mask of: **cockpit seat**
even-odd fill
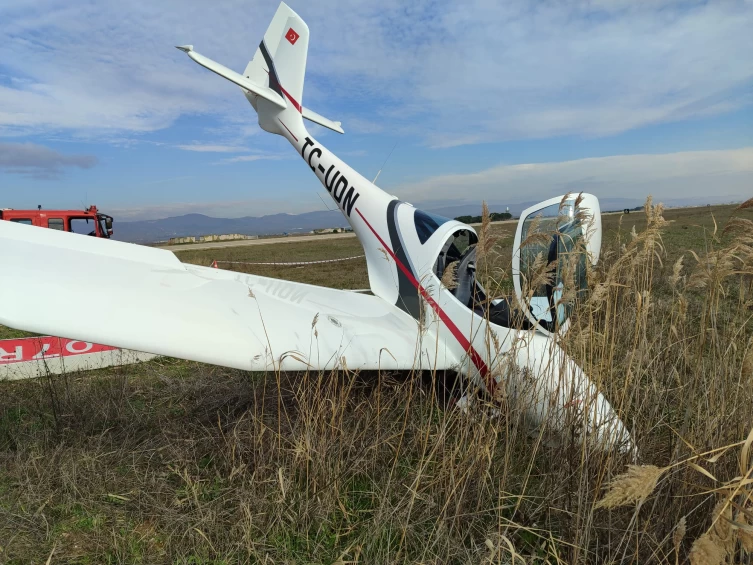
[[[453,292],[456,298],[465,306],[473,309],[476,314],[487,319],[494,324],[509,328],[531,329],[531,324],[523,313],[513,305],[505,298],[500,298],[487,302],[485,294],[476,279],[476,246],[472,245],[466,250],[457,263],[458,267],[455,272],[455,277],[457,285]]]
[[[455,297],[464,305],[470,307],[476,282],[476,268],[475,264],[476,256],[476,246],[472,245],[466,250],[460,260],[456,272],[457,286],[454,292]]]
[[[493,299],[486,312],[482,311],[478,315],[488,316],[488,320],[493,324],[508,328],[512,328],[524,330],[530,330],[533,326],[521,310],[517,308],[506,298]]]

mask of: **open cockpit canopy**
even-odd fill
[[[490,297],[476,277],[477,235],[469,229],[456,229],[448,233],[434,264],[434,272],[439,279],[452,284],[452,292],[457,300],[494,324],[510,328],[536,329],[546,334],[567,331],[574,303],[587,290],[587,264],[597,262],[601,243],[601,225],[598,201],[593,195],[583,194],[553,198],[527,209],[520,215],[513,247],[512,266],[512,278],[515,294],[514,300]],[[447,277],[447,271],[453,269],[453,277]]]
[[[581,194],[550,199],[522,212],[517,228],[513,251],[512,266],[513,282],[518,303],[529,321],[546,334],[567,331],[575,300],[581,297],[587,288],[587,263],[596,264],[601,246],[601,225],[598,201],[593,195]]]

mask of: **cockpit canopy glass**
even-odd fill
[[[574,299],[580,297],[587,287],[586,268],[587,253],[585,247],[582,218],[576,213],[575,198],[562,204],[553,204],[522,220],[520,255],[520,271],[523,299],[528,303],[531,315],[548,331],[553,331],[564,324],[572,312]]]
[[[414,217],[415,227],[421,244],[424,244],[435,232],[441,225],[451,220],[444,217],[417,209],[415,209]]]

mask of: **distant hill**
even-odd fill
[[[225,218],[216,218],[200,214],[191,214],[154,220],[130,221],[119,221],[115,216],[114,239],[138,243],[148,243],[167,240],[172,237],[177,237],[237,233],[247,235],[264,235],[305,232],[323,228],[348,227],[348,223],[339,210],[327,211],[322,210],[295,215],[282,213],[259,217]],[[476,204],[459,203],[455,204],[446,201],[442,203],[417,203],[415,207],[449,218],[455,218],[461,216],[479,216],[481,212],[481,201]],[[643,200],[631,198],[605,198],[599,200],[602,210],[618,210],[643,205]],[[513,217],[518,217],[523,210],[537,203],[535,201],[506,204],[491,201],[488,205],[491,212],[503,213],[508,207]]]
[[[131,221],[119,221],[115,217],[114,232],[114,239],[139,243],[147,243],[165,240],[174,237],[237,233],[247,235],[264,235],[284,233],[308,232],[315,229],[334,227],[347,227],[348,223],[340,211],[317,211],[297,215],[287,214],[276,214],[259,217],[225,218],[216,218],[200,214],[191,214],[155,220]]]
[[[115,218],[113,239],[138,243],[150,243],[176,237],[237,233],[247,235],[269,235],[273,234],[307,232],[317,229],[336,227],[350,227],[340,210],[318,211],[300,214],[276,214],[259,217],[225,218],[217,218],[199,214],[191,214],[154,220],[128,221],[119,221]],[[451,218],[461,215],[478,215],[481,209],[480,205],[464,205],[453,207],[443,207],[438,209],[426,208],[427,211]]]

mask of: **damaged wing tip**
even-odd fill
[[[176,46],[176,48],[186,53],[188,53],[191,51],[193,51],[193,45],[184,45],[180,46]]]

